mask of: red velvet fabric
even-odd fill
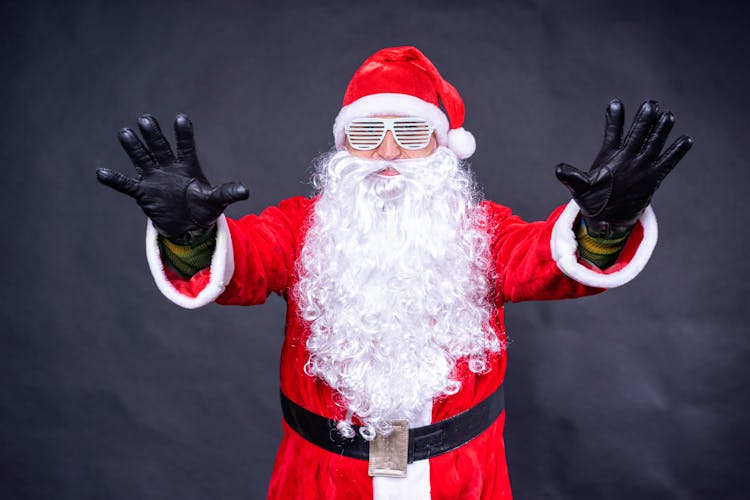
[[[446,111],[451,130],[463,126],[465,114],[464,102],[457,90],[441,76],[437,69],[425,55],[415,47],[408,46],[381,49],[367,59],[354,74],[345,92],[343,105],[348,106],[360,98],[377,94],[404,94],[418,98],[437,107],[442,103]]]
[[[441,80],[436,68],[419,50],[413,47],[396,47],[380,50],[368,58],[354,74],[344,94],[343,105],[345,106],[365,96],[382,93],[394,93],[410,95],[432,104],[438,107],[438,89],[435,80]]]
[[[311,218],[314,200],[298,197],[283,201],[260,214],[229,221],[235,260],[235,271],[230,284],[217,301],[222,304],[248,305],[262,303],[271,292],[281,294],[288,302],[285,339],[281,357],[281,390],[292,400],[313,412],[334,419],[342,419],[345,413],[335,402],[335,392],[322,381],[307,376],[303,369],[308,357],[305,344],[310,331],[297,314],[297,305],[290,292],[296,281],[295,265]],[[484,205],[488,215],[487,230],[490,234],[495,278],[493,328],[504,340],[503,303],[510,301],[561,299],[597,293],[603,289],[586,287],[562,274],[551,257],[550,242],[552,228],[563,207],[557,208],[546,221],[527,223],[511,213],[511,209],[486,201]],[[303,439],[283,423],[283,437],[276,459],[268,495],[272,499],[372,499],[372,482],[367,473],[367,462],[343,457],[321,449]],[[430,460],[431,495],[433,499],[511,499],[503,439],[504,413],[487,431],[463,447]],[[433,422],[450,417],[475,405],[493,392],[504,379],[507,358],[504,352],[491,358],[491,371],[482,375],[471,374],[465,362],[458,363],[456,375],[462,380],[462,388],[456,395],[437,399],[433,405]],[[640,229],[634,232],[628,248],[636,248],[643,233]],[[633,250],[622,252],[620,267],[632,256]],[[194,281],[204,280],[206,276],[195,276]]]
[[[188,297],[193,298],[197,297],[200,292],[209,284],[211,274],[210,268],[203,269],[191,277],[191,280],[184,280],[178,273],[168,266],[166,262],[163,262],[164,271],[165,275],[179,293]]]

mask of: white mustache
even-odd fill
[[[393,160],[374,160],[353,156],[347,151],[340,151],[334,154],[330,161],[329,173],[335,180],[352,176],[361,179],[390,167],[395,168],[404,178],[411,179],[418,178],[425,168],[434,168],[434,164],[440,164],[442,159],[447,155],[453,155],[452,151],[440,146],[432,155],[422,158],[401,159]]]

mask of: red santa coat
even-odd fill
[[[249,215],[240,220],[219,219],[216,250],[210,267],[186,282],[164,267],[158,248],[156,231],[149,222],[147,238],[147,254],[150,268],[160,290],[176,304],[189,308],[198,307],[215,300],[221,304],[250,305],[263,303],[272,291],[283,296],[288,304],[285,338],[281,360],[281,389],[291,400],[313,412],[337,420],[343,420],[345,411],[334,403],[334,392],[327,384],[303,373],[309,354],[305,346],[310,329],[299,316],[296,302],[291,292],[296,282],[295,264],[301,250],[314,206],[314,200],[297,196],[267,209],[259,215]],[[379,499],[383,498],[436,499],[511,499],[503,437],[505,417],[504,411],[496,422],[474,440],[454,451],[409,465],[407,478],[369,478],[366,461],[339,456],[311,444],[282,422],[283,437],[276,459],[268,496],[273,499]],[[569,298],[591,294],[625,283],[638,274],[649,258],[656,242],[656,220],[650,208],[644,213],[615,265],[604,272],[578,261],[573,226],[579,211],[574,202],[555,210],[545,222],[526,223],[511,213],[510,209],[491,202],[485,202],[496,281],[492,325],[500,338],[505,337],[503,304],[507,302]],[[504,381],[507,355],[503,352],[490,358],[491,370],[482,376],[469,372],[466,362],[459,362],[456,372],[463,385],[457,394],[435,400],[430,408],[425,409],[424,422],[412,423],[413,427],[443,420],[472,407],[487,397]]]

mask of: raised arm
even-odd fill
[[[657,238],[656,219],[649,205],[654,193],[664,178],[676,165],[691,147],[693,139],[683,135],[662,153],[675,119],[671,112],[660,112],[655,100],[643,103],[627,134],[623,137],[624,111],[621,101],[613,100],[607,108],[603,145],[590,170],[583,172],[569,165],[561,164],[556,167],[556,176],[570,190],[574,201],[554,212],[545,222],[525,223],[506,209],[493,208],[495,233],[493,251],[502,299],[513,301],[555,299],[580,296],[627,283],[639,273],[649,259]]]
[[[227,224],[222,214],[228,204],[248,198],[248,190],[243,184],[232,182],[213,187],[204,174],[198,161],[192,123],[186,115],[178,115],[175,120],[176,154],[164,136],[157,121],[150,115],[143,115],[137,120],[143,141],[129,128],[121,129],[118,136],[121,144],[133,163],[138,176],[132,177],[104,168],[97,169],[97,177],[100,182],[135,199],[149,219],[147,243],[147,256],[151,270],[161,291],[172,300],[185,307],[198,307],[223,291],[233,272],[231,256],[231,241],[228,235]],[[200,279],[188,287],[175,286],[170,278],[189,281],[204,270],[208,279]]]

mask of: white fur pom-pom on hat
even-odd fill
[[[427,120],[432,125],[438,145],[450,148],[461,160],[470,157],[476,149],[475,139],[463,126],[465,109],[463,101],[457,90],[441,76],[430,60],[415,47],[406,46],[381,49],[367,59],[355,73],[345,93],[343,105],[335,121],[333,129],[336,147],[341,150],[345,147],[345,127],[355,118],[383,115],[418,116]]]
[[[473,155],[476,149],[476,142],[473,135],[462,127],[453,129],[448,132],[448,148],[452,150],[459,159],[465,159]]]

